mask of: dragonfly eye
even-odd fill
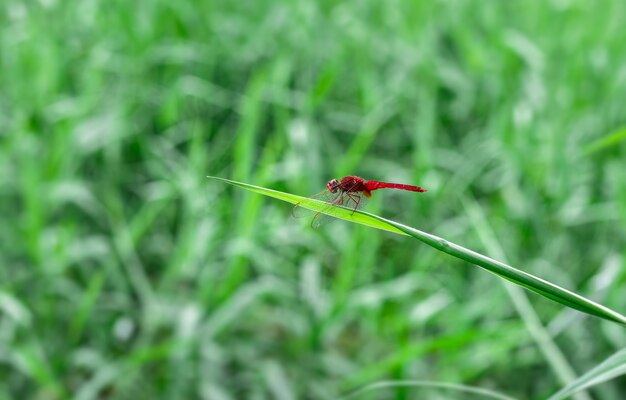
[[[331,193],[335,193],[338,189],[339,185],[339,182],[336,180],[338,179],[333,179],[327,183],[327,188]]]

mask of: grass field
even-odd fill
[[[382,385],[354,399],[481,399],[487,396],[458,391],[464,385],[522,399],[543,399],[626,346],[626,327],[578,312],[513,286],[478,268],[409,239],[341,221],[316,230],[291,216],[291,206],[206,179],[211,174],[306,196],[321,190],[329,179],[349,175],[423,185],[427,194],[378,191],[366,210],[454,241],[626,313],[626,47],[624,43],[625,1],[374,1],[196,1],[2,0],[0,8],[0,399],[337,399],[372,384]],[[576,399],[626,399],[626,378],[622,376],[578,394]]]

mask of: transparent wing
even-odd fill
[[[363,194],[356,192],[342,192],[340,197],[335,203],[324,210],[324,213],[320,212],[315,213],[315,215],[311,223],[311,227],[318,228],[338,219],[332,216],[333,212],[333,206],[338,205],[355,210],[363,208],[367,203],[367,198]]]
[[[330,192],[328,189],[309,197],[310,198],[328,203],[328,207],[320,212],[313,211],[300,206],[297,203],[292,210],[292,214],[295,218],[308,217],[313,217],[311,224],[312,227],[317,228],[336,220],[332,215],[334,206],[341,206],[354,209],[354,210],[363,208],[367,202],[366,196],[359,192],[352,192],[352,188],[343,188],[334,193]]]
[[[339,192],[333,193],[328,190],[325,190],[309,197],[311,199],[322,201],[328,203],[328,208],[330,208],[340,199],[338,199],[341,194]],[[292,212],[293,217],[296,218],[310,217],[314,216],[318,212],[300,206],[299,202],[293,207]]]

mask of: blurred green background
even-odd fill
[[[501,279],[409,239],[339,221],[318,230],[290,217],[291,206],[205,179],[217,175],[303,195],[319,192],[330,178],[351,174],[425,186],[428,194],[378,191],[367,210],[436,234],[499,259],[626,313],[626,139],[626,47],[624,43],[624,1],[352,1],[122,1],[2,0],[0,12],[0,399],[334,399],[374,382],[412,380],[469,385],[521,398],[544,398],[626,345],[625,328],[576,312],[541,297],[507,288]],[[442,389],[394,387],[359,396],[364,399],[451,399],[484,398]],[[579,398],[623,399],[626,379],[620,378],[599,386]]]

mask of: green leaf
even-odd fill
[[[626,374],[626,349],[622,349],[608,358],[603,362],[592,369],[551,396],[548,400],[556,400],[563,399],[585,389],[596,385],[621,375]]]
[[[327,203],[287,193],[222,178],[209,176],[208,178],[218,180],[250,191],[298,205],[311,210],[325,213],[334,217],[402,235],[410,236],[423,242],[438,250],[476,265],[485,269],[490,272],[525,288],[564,305],[595,316],[626,325],[626,317],[617,312],[575,293],[535,276],[436,236],[376,215],[358,210],[354,210],[338,206],[329,208]]]

